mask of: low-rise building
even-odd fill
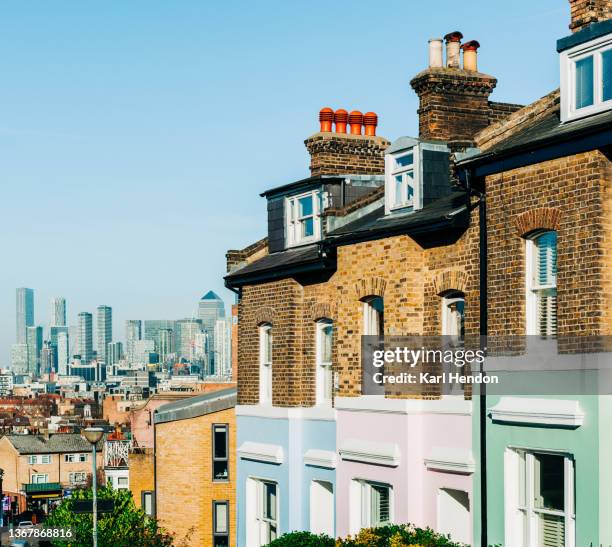
[[[160,524],[176,536],[177,540],[202,547],[235,547],[235,491],[236,471],[235,420],[236,388],[231,388],[195,396],[162,406],[154,413],[155,431],[155,512]]]
[[[92,469],[92,447],[80,434],[56,434],[48,436],[38,435],[9,435],[0,438],[0,467],[4,470],[3,487],[4,495],[11,497],[11,502],[17,513],[30,509],[47,513],[54,503],[62,499],[67,490],[85,486],[91,481]],[[102,452],[103,440],[96,447],[96,452]],[[102,457],[97,460],[97,466],[102,467]]]

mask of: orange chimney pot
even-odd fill
[[[444,40],[448,43],[449,42],[460,42],[463,37],[463,34],[459,31],[456,31],[449,33],[444,36]]]
[[[359,111],[352,111],[349,116],[349,123],[351,127],[350,133],[354,135],[361,135],[362,131],[363,118],[363,114]]]
[[[475,40],[471,40],[463,44],[461,47],[464,51],[477,51],[477,50],[480,46],[479,42]]]
[[[365,128],[365,136],[376,136],[376,129],[378,121],[377,113],[372,112],[366,112],[363,117],[363,121]]]
[[[334,115],[334,120],[336,127],[336,133],[341,133],[345,134],[347,126],[348,118],[348,114],[346,110],[342,109],[337,109]]]
[[[325,107],[320,110],[319,114],[320,128],[320,132],[332,132],[332,126],[334,119],[334,110],[328,107]]]

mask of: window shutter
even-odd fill
[[[538,318],[537,316],[539,334],[543,336],[555,336],[557,333],[557,301],[556,292],[552,294],[538,294]]]
[[[542,547],[565,547],[565,526],[564,517],[556,515],[540,514],[539,517],[539,545]]]

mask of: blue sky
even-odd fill
[[[0,366],[6,366],[15,334],[15,287],[34,287],[37,324],[48,324],[50,297],[66,296],[71,324],[79,311],[93,311],[99,303],[113,306],[116,338],[123,339],[125,318],[179,318],[192,315],[199,297],[212,288],[229,301],[232,295],[223,288],[224,255],[227,248],[240,248],[265,235],[265,204],[258,192],[308,175],[308,157],[302,141],[317,130],[317,112],[322,106],[378,112],[380,134],[390,139],[417,133],[417,99],[408,84],[411,77],[426,66],[428,39],[455,30],[480,41],[479,69],[500,79],[493,100],[527,103],[559,86],[555,39],[568,34],[569,6],[567,0],[496,2],[470,0],[429,2],[401,1],[284,1],[108,0],[104,2],[4,0],[0,5],[0,225],[3,265],[0,269]]]

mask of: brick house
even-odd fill
[[[142,472],[135,476],[136,483],[131,486],[133,491],[140,488],[141,505],[145,512],[155,514],[163,527],[175,535],[177,542],[205,547],[235,547],[236,497],[236,436],[234,408],[236,404],[236,388],[227,388],[206,393],[167,404],[154,411],[154,432],[153,487],[148,491],[143,489],[151,482],[151,477]],[[144,461],[147,466],[152,462],[144,449],[142,454],[135,454],[136,461]]]
[[[4,475],[2,487],[4,495],[11,498],[12,512],[15,515],[27,509],[48,512],[53,503],[61,500],[65,491],[86,486],[91,479],[92,471],[92,449],[90,444],[78,434],[35,435],[5,435],[0,440],[0,460]],[[100,453],[96,463],[102,469],[103,462],[102,455],[103,441],[100,441],[96,449]]]
[[[612,2],[608,0],[570,0],[572,34],[557,41],[562,87],[478,133],[475,138],[479,153],[458,163],[461,177],[486,196],[486,293],[480,300],[487,303],[486,326],[488,337],[512,337],[520,342],[521,360],[545,348],[559,365],[567,361],[576,337],[612,335],[611,309],[612,195],[612,87]],[[601,384],[604,380],[597,371],[579,371],[573,366],[540,376],[538,371],[515,374],[522,390],[475,398],[475,431],[481,423],[486,427],[485,447],[475,435],[475,452],[486,454],[484,471],[476,473],[475,534],[489,543],[522,547],[545,545],[569,547],[612,544],[612,514],[609,423],[612,412],[607,394],[584,386]],[[483,485],[487,500],[480,499]]]
[[[410,82],[419,96],[419,138],[402,137],[391,143],[375,135],[376,115],[324,110],[320,111],[321,131],[304,141],[311,157],[311,177],[263,192],[268,208],[268,237],[240,251],[229,251],[226,285],[239,293],[237,444],[238,448],[238,545],[257,547],[285,532],[299,528],[339,536],[385,522],[409,522],[434,528],[466,542],[471,541],[473,453],[470,393],[459,386],[451,395],[433,387],[409,393],[370,394],[362,392],[361,335],[477,335],[479,331],[479,220],[468,195],[453,177],[454,156],[475,145],[474,134],[521,108],[488,100],[497,79],[457,63],[461,33],[446,35],[447,62],[443,67],[440,40],[430,45],[431,65]],[[477,42],[469,42],[474,62]]]

